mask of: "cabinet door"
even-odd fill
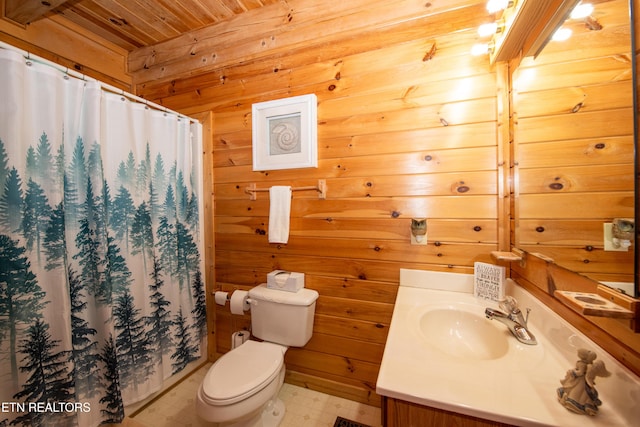
[[[447,411],[415,404],[391,398],[383,397],[383,425],[386,427],[414,427],[437,426],[460,427],[510,427],[512,425],[482,419]]]

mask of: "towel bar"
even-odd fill
[[[292,187],[291,190],[294,191],[309,191],[314,190],[318,192],[318,199],[326,199],[326,192],[327,188],[325,179],[318,179],[318,186],[312,186]],[[257,192],[268,192],[270,188],[257,188],[255,183],[251,183],[248,187],[245,188],[245,193],[248,193],[250,196],[250,200],[257,200]]]

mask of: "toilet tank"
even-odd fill
[[[296,292],[289,292],[281,290],[267,288],[265,284],[252,288],[249,292],[252,332],[254,336],[263,340],[287,346],[302,347],[308,342],[312,335],[316,301],[319,295],[317,291],[304,288]]]

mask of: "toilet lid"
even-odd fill
[[[276,344],[249,340],[221,357],[214,364],[209,370],[203,382],[202,389],[209,403],[213,405],[227,405],[240,401],[262,389],[278,375],[283,364],[283,355],[286,348]]]

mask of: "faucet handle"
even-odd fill
[[[499,303],[499,307],[504,311],[508,313],[512,313],[518,309],[518,305],[517,301],[514,297],[510,296],[506,296],[504,300],[503,300]]]

